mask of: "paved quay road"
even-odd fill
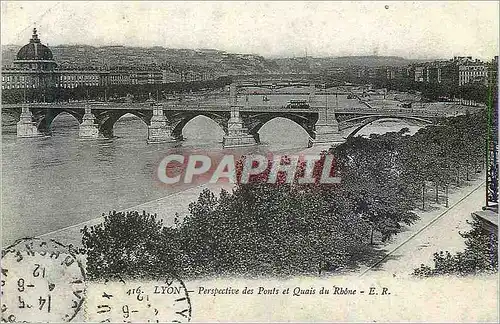
[[[396,236],[391,243],[382,248],[390,254],[383,259],[376,263],[371,268],[365,269],[361,272],[361,276],[370,276],[374,274],[398,277],[410,277],[414,269],[423,264],[433,267],[433,253],[441,251],[448,251],[452,253],[462,251],[465,247],[464,239],[460,236],[459,232],[466,232],[471,228],[467,221],[473,221],[471,213],[481,209],[484,204],[485,194],[485,186],[484,177],[480,177],[465,187],[461,188],[450,195],[450,209],[441,206],[437,209],[431,207],[429,211],[419,213],[420,219],[406,231]]]

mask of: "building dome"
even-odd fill
[[[51,50],[46,46],[41,43],[38,37],[36,28],[34,28],[32,37],[29,43],[25,45],[18,51],[17,56],[17,60],[53,60],[53,56]]]

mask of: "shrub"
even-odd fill
[[[434,268],[422,264],[420,267],[414,270],[414,275],[424,277],[449,274],[456,275],[465,275],[492,272],[498,272],[498,239],[496,235],[489,233],[481,228],[478,222],[476,220],[471,224],[473,228],[470,231],[460,235],[465,238],[466,247],[464,251],[452,254],[448,251],[434,253]]]

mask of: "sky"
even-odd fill
[[[33,27],[37,27],[42,43],[52,45],[70,44],[143,46],[161,46],[171,48],[212,48],[234,53],[249,53],[272,57],[314,56],[387,55],[418,59],[449,58],[455,56],[469,56],[489,60],[498,53],[499,35],[499,5],[497,1],[417,2],[381,1],[374,2],[302,1],[197,2],[193,1],[184,2],[136,1],[114,2],[95,1],[41,2],[1,1],[1,45],[12,44],[22,45],[28,42]]]

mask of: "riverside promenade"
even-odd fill
[[[447,209],[443,204],[445,198],[441,196],[441,204],[434,204],[430,198],[425,211],[415,210],[420,219],[393,238],[386,244],[381,244],[379,248],[389,255],[370,266],[362,267],[359,272],[363,275],[370,275],[374,272],[395,276],[409,276],[412,271],[423,263],[428,265],[432,263],[433,253],[443,249],[452,252],[461,250],[465,247],[463,239],[458,233],[471,229],[467,221],[472,221],[471,213],[480,209],[484,204],[484,194],[485,186],[483,173],[475,176],[473,180],[466,182],[460,187],[451,188],[449,194],[449,205]],[[231,192],[233,184],[225,184],[203,184],[150,201],[123,209],[120,211],[136,211],[157,214],[158,219],[162,219],[165,226],[172,226],[177,213],[181,219],[188,214],[188,207],[190,203],[196,201],[199,195],[204,189],[208,189],[218,195],[222,189]],[[81,246],[81,235],[80,230],[85,226],[91,226],[103,223],[103,216],[44,234],[39,236],[49,239],[53,239],[65,245]],[[317,154],[329,148],[319,146],[303,150],[298,154]],[[433,195],[432,188],[430,188],[428,195]]]
[[[287,321],[286,313],[293,311],[295,321],[351,321],[355,322],[372,321],[390,322],[400,319],[400,314],[412,314],[412,320],[426,322],[436,322],[444,318],[451,322],[468,322],[475,321],[496,322],[499,313],[489,312],[496,307],[496,300],[484,300],[483,295],[495,295],[497,287],[497,275],[462,278],[453,277],[420,279],[411,277],[410,273],[422,263],[432,266],[432,254],[440,250],[458,251],[464,248],[464,242],[458,231],[469,230],[468,220],[472,220],[470,213],[481,208],[484,203],[484,177],[482,173],[475,179],[449,192],[449,208],[431,203],[425,212],[416,211],[420,217],[418,221],[380,248],[389,254],[371,267],[366,266],[354,273],[335,274],[325,273],[319,276],[297,276],[290,278],[255,278],[223,277],[186,280],[185,284],[192,289],[199,287],[256,287],[263,286],[284,289],[288,287],[347,287],[360,290],[373,286],[388,286],[395,298],[376,298],[353,296],[334,297],[335,311],[332,311],[332,299],[319,295],[295,297],[281,295],[264,297],[257,295],[247,296],[245,302],[249,309],[262,309],[262,312],[253,313],[251,319],[244,308],[232,307],[234,301],[231,296],[204,296],[196,293],[191,296],[191,301],[196,307],[195,322],[212,322],[218,320],[210,314],[225,314],[226,319],[236,322],[240,320],[263,321]],[[201,185],[151,201],[124,209],[156,213],[166,226],[172,225],[176,212],[181,218],[187,214],[189,203],[196,200],[201,192],[207,188],[216,193],[222,189],[231,190],[232,185]],[[81,227],[100,224],[103,220],[102,216],[89,221],[41,235],[46,238],[54,239],[66,245],[81,246]],[[84,312],[79,312],[74,320],[82,323],[85,319]],[[398,309],[398,312],[374,312],[375,309],[390,309]],[[302,153],[315,154],[320,148],[303,150]],[[288,311],[283,313],[272,312],[277,306]],[[401,296],[407,296],[409,291],[413,291],[411,302]],[[85,255],[79,254],[77,258],[85,265]],[[357,312],[348,312],[353,307],[357,308]],[[96,282],[88,287],[100,287]],[[456,293],[460,298],[448,298]],[[415,312],[415,309],[425,309],[425,312]]]

